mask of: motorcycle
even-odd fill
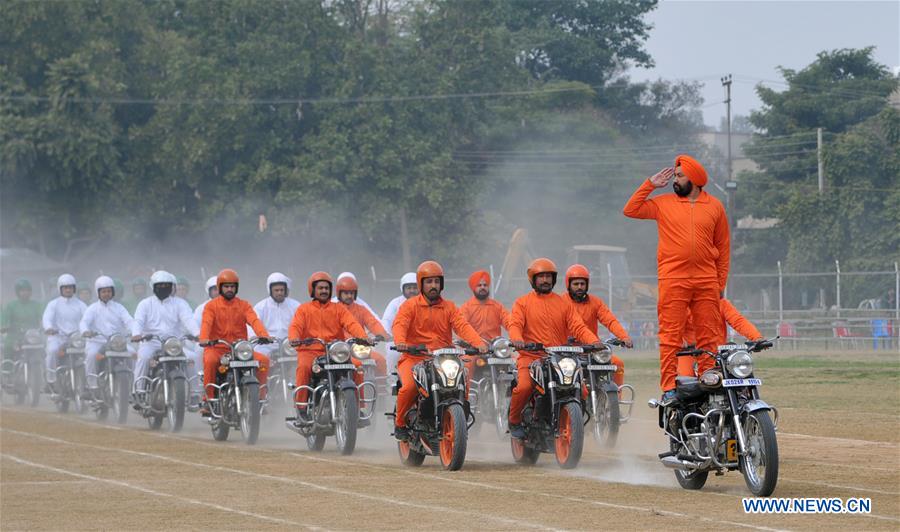
[[[499,438],[504,439],[508,433],[508,414],[510,397],[506,392],[516,373],[515,362],[511,357],[512,350],[510,342],[506,338],[499,337],[490,341],[488,353],[484,355],[476,355],[474,369],[470,382],[469,401],[476,419],[481,419],[483,424],[492,419]]]
[[[161,427],[164,419],[168,421],[169,431],[178,433],[183,425],[185,412],[188,400],[187,359],[184,353],[183,340],[194,338],[190,336],[180,337],[172,336],[164,338],[156,335],[145,335],[140,339],[144,341],[159,340],[161,347],[153,356],[150,362],[148,375],[134,379],[132,399],[133,406],[147,421],[150,429],[157,430]]]
[[[468,432],[474,421],[467,398],[465,368],[461,359],[462,355],[476,355],[478,350],[451,348],[438,349],[429,353],[425,346],[413,346],[404,350],[392,349],[415,355],[430,356],[414,366],[413,375],[417,391],[416,404],[406,414],[407,437],[397,443],[402,464],[415,467],[421,465],[426,455],[439,456],[444,469],[454,471],[462,467],[466,456]],[[398,379],[394,388],[394,395],[398,394],[403,383]],[[396,419],[396,409],[386,416]]]
[[[296,374],[297,354],[289,339],[281,339],[277,338],[273,341],[279,346],[271,352],[269,374],[267,385],[269,402],[274,407],[286,407],[293,404],[293,388],[292,383]]]
[[[778,413],[776,409],[760,399],[759,390],[762,380],[754,377],[752,354],[771,347],[772,340],[720,345],[716,353],[697,349],[679,352],[677,356],[712,356],[716,365],[698,378],[680,376],[676,378],[675,398],[667,402],[651,399],[648,404],[659,411],[659,425],[669,437],[670,450],[658,456],[665,467],[674,469],[676,479],[683,489],[699,490],[704,486],[710,470],[722,475],[726,471],[740,470],[748,488],[754,496],[763,497],[770,495],[776,487],[779,465],[776,432]],[[774,415],[774,422],[769,413]]]
[[[354,343],[352,347],[353,351],[353,357],[360,361],[360,366],[357,371],[362,373],[362,383],[358,386],[360,398],[360,419],[359,428],[374,426],[377,420],[377,412],[383,412],[383,404],[386,400],[387,394],[387,378],[377,374],[377,362],[370,357],[375,344]],[[375,336],[375,343],[385,340],[380,336]]]
[[[612,355],[612,347],[626,345],[620,340],[614,338],[603,342],[604,346],[598,349],[582,346],[583,350],[582,365],[584,373],[584,381],[589,394],[589,400],[586,405],[590,416],[592,431],[595,441],[606,448],[611,449],[615,447],[620,425],[626,423],[630,417],[634,401],[634,388],[628,384],[624,384],[620,387],[612,380],[617,367],[610,363]]]
[[[357,346],[370,347],[368,339],[355,339],[327,342],[317,338],[292,341],[293,346],[309,345],[317,343],[325,346],[325,354],[317,357],[312,366],[312,374],[309,385],[300,385],[293,388],[294,398],[299,390],[308,391],[307,402],[295,401],[296,415],[285,419],[288,428],[306,438],[309,450],[321,451],[328,436],[334,435],[338,449],[342,455],[351,455],[355,448],[358,430],[363,414],[360,409],[361,390],[369,388],[373,395],[376,391],[374,385],[365,381],[358,386],[354,379],[358,367],[351,362],[351,357],[363,360],[368,359],[368,351],[356,349]]]
[[[0,362],[0,373],[3,390],[15,396],[15,404],[20,405],[27,401],[33,408],[39,404],[41,391],[43,384],[44,352],[44,342],[39,329],[28,329],[23,336],[22,340],[15,346],[13,356]]]
[[[108,337],[97,333],[94,338],[105,340],[105,344],[98,356],[97,373],[97,389],[90,401],[90,405],[99,421],[106,420],[111,410],[118,424],[124,424],[127,419],[130,399],[134,378],[132,362],[134,358],[127,348],[128,337],[123,334],[114,334]]]
[[[68,413],[70,401],[74,407],[75,413],[86,413],[87,404],[84,400],[85,385],[84,354],[85,340],[78,331],[69,334],[66,342],[58,354],[59,358],[56,370],[56,382],[53,386],[53,392],[50,397],[54,402],[59,413]]]
[[[215,382],[207,385],[215,390],[214,395],[207,390],[209,413],[208,419],[214,439],[219,442],[227,440],[231,428],[239,429],[246,445],[254,445],[258,440],[262,410],[266,402],[260,396],[260,385],[257,375],[259,363],[254,357],[254,346],[266,340],[270,342],[274,339],[262,338],[254,338],[249,340],[242,339],[232,342],[220,339],[208,341],[207,346],[222,345],[229,347],[230,352],[221,357]]]
[[[559,466],[564,469],[571,469],[577,466],[583,451],[585,409],[582,398],[582,370],[579,358],[583,353],[583,348],[575,346],[565,346],[545,347],[540,344],[530,343],[524,345],[523,350],[543,352],[548,355],[530,364],[530,375],[533,385],[533,394],[522,413],[522,424],[527,436],[523,439],[510,438],[513,459],[520,464],[533,465],[542,453],[554,453]],[[510,394],[516,385],[516,379],[510,385]]]

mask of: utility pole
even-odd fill
[[[824,168],[823,153],[822,149],[823,145],[823,132],[820,126],[817,130],[817,152],[818,174],[818,192],[820,196],[824,193]]]
[[[732,75],[729,74],[721,78],[721,82],[726,92],[726,98],[724,102],[726,106],[727,150],[727,180],[725,185],[727,196],[727,203],[726,208],[729,220],[729,224],[734,231],[735,227],[735,195],[737,184],[733,178],[732,153],[732,142],[731,95]]]

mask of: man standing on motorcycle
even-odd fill
[[[408,299],[419,294],[415,272],[407,272],[400,279],[401,294],[390,301],[386,307],[381,319],[382,324],[387,332],[392,331],[393,323],[401,305]],[[389,370],[396,370],[399,354],[391,348],[396,344],[389,344],[386,354],[387,363]]]
[[[752,341],[762,341],[764,337],[751,321],[742,315],[729,300],[722,298],[719,303],[723,319],[715,345],[721,345],[727,343],[728,330],[729,326],[746,338]],[[697,375],[701,375],[715,365],[714,359],[708,356],[693,357],[683,356],[678,358],[678,375],[693,375],[695,361],[697,366]],[[692,316],[689,312],[684,333],[684,346],[695,346],[697,341]]]
[[[257,303],[253,308],[268,332],[273,337],[283,339],[288,337],[288,329],[295,313],[300,304],[296,299],[289,297],[291,279],[279,272],[274,272],[268,276],[266,283],[269,296]],[[281,346],[274,344],[258,346],[258,350],[268,356]]]
[[[299,306],[289,326],[288,337],[293,341],[297,341],[318,338],[326,343],[337,340],[343,340],[348,337],[359,338],[366,338],[366,333],[344,304],[331,302],[333,284],[330,276],[325,272],[320,271],[312,274],[308,279],[307,286],[309,295],[312,300]],[[297,346],[298,361],[295,386],[308,386],[311,378],[312,367],[316,359],[325,352],[325,347],[317,342]],[[308,402],[308,390],[302,389],[297,391],[295,400],[301,403]],[[298,413],[305,415],[307,410],[301,406]]]
[[[211,395],[209,384],[215,384],[217,370],[223,355],[230,353],[229,347],[220,344],[214,345],[209,342],[220,339],[231,343],[247,339],[247,328],[250,327],[259,339],[260,344],[269,344],[269,333],[249,303],[237,296],[239,285],[239,278],[236,272],[230,269],[223,269],[217,276],[217,285],[219,296],[207,303],[203,312],[200,334],[200,345],[205,348],[203,360],[204,374],[204,400]],[[270,359],[261,353],[255,351],[253,357],[259,364],[257,375],[260,387],[260,400],[264,400]]]
[[[645,181],[630,198],[623,210],[626,217],[642,219],[653,219],[657,221],[659,237],[657,256],[659,296],[658,305],[661,386],[664,402],[674,398],[677,369],[676,353],[681,349],[685,324],[689,310],[694,316],[699,348],[715,352],[722,320],[719,302],[726,286],[730,260],[730,240],[727,216],[721,202],[703,190],[708,180],[706,171],[698,161],[687,155],[679,155],[675,160],[674,167],[665,168]],[[648,199],[654,189],[665,187],[672,179],[675,194],[666,194]]]
[[[580,264],[574,264],[567,269],[565,278],[568,295],[564,298],[578,313],[585,325],[592,331],[598,331],[600,323],[629,348],[633,348],[633,343],[628,333],[607,306],[602,299],[592,294],[588,294],[590,278],[590,272],[586,267]],[[613,354],[609,362],[617,367],[612,380],[619,386],[624,385],[624,361]]]
[[[199,329],[186,302],[174,295],[176,280],[175,276],[168,272],[160,270],[153,273],[150,281],[154,295],[144,299],[137,305],[132,326],[132,341],[141,341],[144,335],[155,335],[164,339],[168,337],[180,337],[183,330],[188,332],[193,338],[199,334]],[[141,342],[138,350],[134,373],[138,390],[144,390],[145,383],[142,378],[148,376],[150,360],[163,346],[158,338]]]
[[[340,277],[336,284],[335,290],[339,302],[347,308],[359,324],[365,328],[376,339],[384,340],[389,336],[376,316],[364,306],[358,302],[358,285],[353,275]],[[376,362],[376,374],[380,377],[385,377],[387,373],[386,358],[374,350],[370,350],[370,358]],[[359,386],[363,381],[363,375],[358,373],[355,380]],[[355,358],[351,358],[353,364],[360,366],[361,362]]]
[[[584,323],[574,307],[561,296],[552,291],[557,279],[558,273],[556,265],[548,258],[539,258],[532,261],[527,270],[527,276],[534,290],[515,301],[508,323],[511,343],[519,352],[517,363],[518,374],[516,387],[512,392],[509,414],[509,425],[510,433],[513,438],[522,439],[526,436],[524,428],[521,424],[523,411],[531,397],[533,388],[529,367],[531,363],[542,358],[544,354],[540,352],[523,351],[526,343],[538,343],[548,347],[566,345],[571,336],[583,344],[599,345],[599,338]]]
[[[406,300],[401,306],[394,321],[392,330],[397,349],[402,352],[412,346],[423,345],[430,351],[453,345],[453,332],[463,340],[482,351],[486,351],[486,344],[467,321],[453,302],[441,297],[444,286],[444,273],[442,267],[436,261],[425,261],[417,267],[416,278],[419,295]],[[415,402],[417,393],[413,375],[413,367],[428,356],[403,352],[399,357],[398,370],[401,386],[397,398],[395,422],[395,437],[399,440],[405,440],[407,435],[406,415]]]
[[[2,310],[0,328],[6,335],[3,342],[3,350],[4,356],[10,356],[18,347],[24,338],[27,329],[41,329],[42,308],[40,303],[31,299],[32,293],[32,287],[28,279],[18,279],[15,284],[16,299],[8,303]]]
[[[76,279],[70,274],[63,274],[56,280],[60,296],[50,301],[44,310],[42,318],[42,326],[47,337],[45,366],[47,383],[51,388],[56,381],[57,360],[61,350],[65,348],[69,335],[78,331],[80,320],[87,307],[81,300],[75,297],[76,287]]]
[[[87,386],[86,392],[93,396],[97,388],[97,357],[101,352],[108,339],[115,334],[122,334],[126,336],[130,333],[133,325],[133,319],[124,306],[114,300],[115,288],[115,283],[113,279],[107,276],[101,276],[96,279],[94,287],[99,299],[88,307],[81,319],[79,328],[83,337],[88,339],[85,346],[85,370]],[[98,333],[106,337],[105,339],[92,339]]]
[[[460,307],[460,311],[466,320],[476,331],[482,339],[488,341],[501,336],[501,327],[508,329],[508,320],[509,314],[506,308],[498,301],[490,297],[491,280],[489,272],[482,269],[471,274],[468,280],[468,285],[474,295]],[[464,360],[467,373],[467,390],[470,385],[474,374],[476,357],[465,356]]]

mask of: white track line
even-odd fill
[[[224,472],[306,487],[312,489],[380,502],[411,508],[471,516],[475,516],[507,525],[544,530],[555,530],[555,529],[531,522],[485,514],[480,514],[465,510],[459,510],[452,508],[411,502],[387,497],[371,495],[339,488],[332,488],[291,478],[259,473],[213,465],[182,460],[168,456],[125,449],[100,446],[56,438],[40,434],[4,428],[0,428],[0,432],[4,432],[66,445],[73,445],[108,452],[116,452],[164,461],[181,465]]]
[[[87,484],[92,481],[86,480],[57,480],[55,481],[4,481],[0,482],[0,486],[13,486],[36,485],[58,485],[62,484],[66,485],[73,484]]]
[[[812,485],[838,489],[850,490],[855,491],[875,493],[889,495],[900,496],[900,492],[892,491],[887,491],[869,488],[864,488],[826,483],[791,479],[780,479],[788,482]]]
[[[884,442],[864,440],[834,437],[818,436],[795,433],[777,432],[779,436],[785,436],[798,439],[825,441],[857,445],[888,448],[893,449],[900,448],[900,444],[889,442]]]
[[[322,530],[321,528],[293,521],[245,511],[223,506],[215,503],[175,495],[154,490],[122,481],[92,476],[47,465],[29,461],[7,453],[0,453],[0,457],[6,458],[22,465],[53,472],[100,483],[104,483],[126,488],[157,497],[172,499],[178,502],[199,506],[207,509],[211,508],[282,525],[300,527],[311,530]]]

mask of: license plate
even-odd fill
[[[487,365],[513,365],[514,361],[510,359],[506,358],[487,358]]]
[[[593,371],[616,371],[618,366],[613,365],[588,365],[587,368]]]
[[[375,361],[371,359],[368,359],[363,361],[360,363],[364,366],[373,366],[377,365]]]
[[[356,369],[355,365],[351,364],[327,364],[322,367],[326,370],[352,370]]]
[[[229,363],[230,367],[235,368],[244,368],[257,367],[259,366],[259,362],[255,360],[248,361],[233,361]]]
[[[726,379],[722,382],[724,387],[734,387],[757,386],[761,386],[762,382],[761,379],[753,378],[748,379]]]
[[[735,439],[729,439],[726,443],[726,457],[727,461],[732,462],[737,461],[737,448]]]
[[[114,353],[108,352],[104,354],[108,358],[131,358],[131,354],[127,353],[117,352]]]
[[[180,356],[176,357],[161,357],[157,360],[160,362],[184,362],[187,360],[186,357]]]

